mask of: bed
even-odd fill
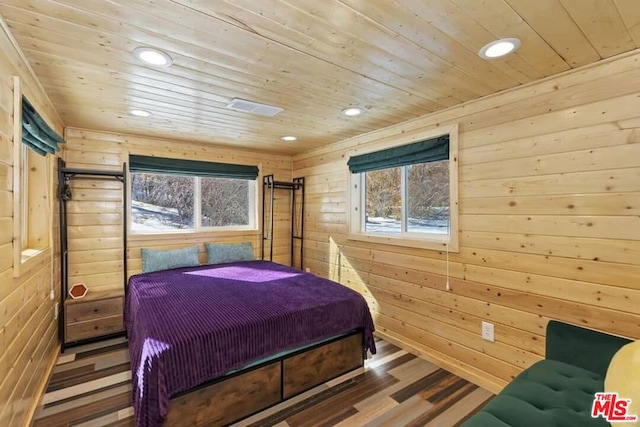
[[[174,269],[136,275],[130,278],[126,298],[125,315],[131,358],[134,408],[137,426],[158,426],[167,423],[224,425],[270,406],[325,381],[362,365],[366,351],[375,352],[372,319],[365,300],[360,294],[332,281],[282,265],[266,261],[245,261],[231,263]]]

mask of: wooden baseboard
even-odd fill
[[[484,375],[478,370],[441,353],[418,346],[402,338],[387,332],[376,331],[375,335],[385,340],[440,367],[495,394],[499,393],[508,383],[495,377]]]
[[[23,427],[28,427],[33,425],[33,420],[36,414],[38,408],[46,391],[50,379],[60,353],[60,347],[57,341],[57,332],[56,334],[56,344],[54,347],[55,351],[51,351],[50,359],[47,366],[45,373],[37,389],[37,394],[38,398],[33,401],[25,419],[27,421]]]

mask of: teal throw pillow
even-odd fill
[[[158,250],[141,248],[142,259],[142,269],[143,273],[183,267],[199,266],[198,245],[179,249],[174,249]]]
[[[244,242],[242,243],[233,244],[227,243],[205,243],[205,247],[207,252],[207,264],[215,264],[244,261],[251,261],[255,259],[251,242]]]

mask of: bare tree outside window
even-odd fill
[[[132,231],[148,231],[190,229],[194,227],[193,214],[195,178],[184,176],[136,173],[131,175],[132,181]]]
[[[254,218],[252,182],[251,180],[219,178],[204,178],[185,176],[139,173],[133,173],[131,177],[132,212],[131,227],[133,232],[152,232],[188,229],[196,229],[197,223],[201,227],[247,227],[255,223]],[[196,204],[200,206],[198,218],[194,218]],[[200,200],[195,199],[196,194],[200,194]]]
[[[366,172],[365,177],[365,202],[366,206],[365,215],[365,232],[373,232],[383,230],[388,233],[401,233],[401,211],[402,205],[401,182],[401,168],[391,168]]]
[[[203,227],[220,226],[249,225],[250,204],[249,200],[249,184],[248,180],[236,179],[212,178],[202,178],[201,183],[201,222]]]
[[[407,166],[407,232],[430,233],[436,232],[449,233],[449,208],[450,204],[449,189],[449,169],[448,160],[411,165]]]
[[[366,172],[365,177],[365,215],[364,232],[393,234],[401,233],[403,229],[410,233],[449,233],[449,160],[443,160],[435,162],[417,164]],[[401,217],[403,204],[405,209],[405,218]],[[404,178],[404,195],[402,182]]]

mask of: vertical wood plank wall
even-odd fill
[[[420,353],[496,392],[524,368],[544,357],[544,327],[551,318],[640,339],[640,54],[635,53],[456,107],[294,157],[293,174],[307,176],[306,264],[313,272],[334,279],[365,294],[375,312],[377,330],[396,343]],[[419,131],[460,123],[459,160],[460,252],[449,254],[451,292],[445,290],[447,265],[445,252],[363,243],[347,239],[347,159],[362,147],[383,147]],[[495,344],[481,340],[481,320],[495,323]]]
[[[78,180],[72,184],[73,200],[68,203],[69,233],[69,284],[84,282],[90,290],[123,289],[122,268],[122,209],[121,200],[122,184],[116,181]],[[196,144],[95,131],[67,128],[64,156],[68,167],[79,168],[121,170],[123,162],[128,162],[128,154],[154,155],[164,157],[255,165],[259,165],[261,174],[274,174],[277,180],[291,181],[291,157],[251,152],[205,144]],[[203,242],[234,242],[251,241],[257,258],[259,254],[260,235],[257,231],[225,232],[219,232],[140,235],[130,234],[128,242],[128,275],[141,272],[142,266],[140,248],[173,248],[199,244],[201,262],[207,260]],[[290,246],[289,195],[278,193],[274,210],[275,229],[274,260],[285,264],[289,263]],[[259,176],[256,186],[260,192],[262,183]],[[261,208],[261,197],[257,202]],[[258,224],[262,220],[258,214]]]
[[[37,257],[25,268],[21,268],[19,277],[14,277],[13,252],[13,170],[15,166],[13,155],[13,76],[20,76],[22,92],[58,133],[62,133],[63,125],[49,100],[14,47],[4,28],[0,28],[0,426],[19,426],[28,425],[58,352],[57,322],[54,318],[54,304],[59,298],[59,246],[57,238],[57,208],[52,218],[54,238],[53,243],[54,258],[52,265],[50,252]],[[55,301],[48,299],[52,280],[55,293]],[[43,178],[46,171],[32,171],[31,175]],[[39,182],[40,187],[46,187],[46,178]],[[52,167],[56,163],[51,159]],[[52,188],[57,184],[51,182]]]

